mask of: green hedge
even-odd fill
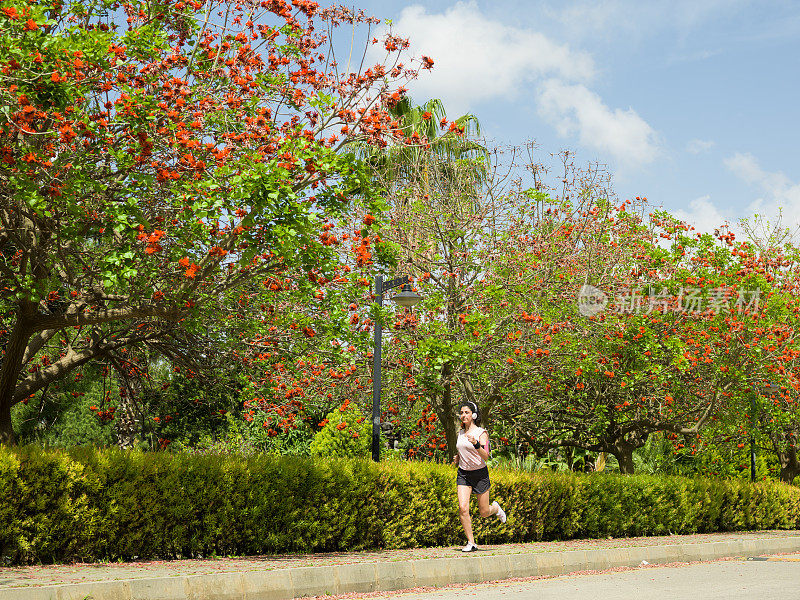
[[[452,466],[412,462],[387,462],[377,465],[366,460],[340,460],[267,456],[251,458],[83,449],[60,451],[28,447],[0,450],[0,558],[4,564],[163,558],[450,545],[464,542],[457,512],[454,470]],[[770,481],[753,485],[733,480],[693,479],[674,477],[530,473],[494,469],[492,493],[510,515],[504,526],[495,519],[475,519],[476,536],[483,543],[744,530],[800,528],[800,489]]]

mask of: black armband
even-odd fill
[[[474,442],[474,448],[477,449],[481,448],[483,447],[481,443],[480,442],[476,442],[475,444]]]

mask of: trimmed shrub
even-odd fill
[[[463,535],[458,517],[454,467],[442,464],[393,461],[378,464],[362,459],[332,459],[276,456],[198,455],[79,448],[66,451],[26,447],[0,450],[0,558],[4,564],[143,559],[437,546],[461,543]],[[474,528],[479,540],[488,543],[766,529],[800,529],[800,489],[776,482],[749,483],[736,480],[603,474],[532,472],[492,469],[492,497],[504,505],[509,519],[504,526],[495,519],[475,519]]]
[[[309,452],[312,456],[346,458],[368,457],[370,453],[372,422],[366,419],[356,405],[350,405],[350,401],[346,400],[340,407],[328,413],[323,421],[324,425],[322,429],[315,434],[310,444]]]

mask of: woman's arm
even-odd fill
[[[490,456],[488,450],[488,443],[489,437],[488,432],[484,431],[479,438],[480,447],[476,448],[478,453],[484,461],[489,460]]]

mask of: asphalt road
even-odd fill
[[[421,592],[407,592],[387,595],[393,600],[464,600],[468,599],[493,600],[656,600],[663,597],[711,600],[800,600],[800,554],[779,557],[769,561],[728,560],[716,562],[662,567],[651,566],[622,572],[562,576],[556,578],[474,585]]]

